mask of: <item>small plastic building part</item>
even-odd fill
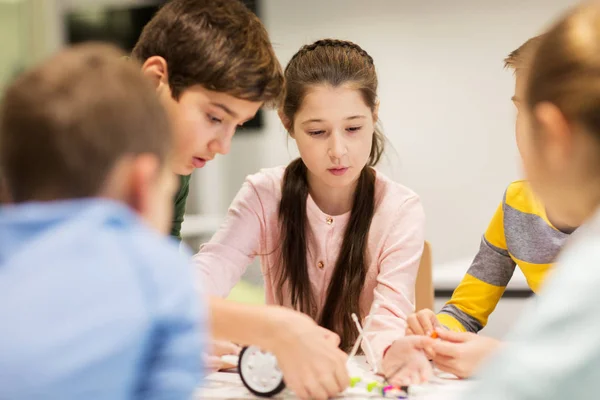
[[[388,398],[402,399],[406,399],[407,397],[407,391],[402,388],[397,386],[396,386],[391,385],[387,386],[382,389],[382,393],[383,397]]]
[[[372,382],[367,385],[367,390],[368,392],[372,392],[375,389],[379,388],[381,386],[379,382]]]
[[[433,331],[430,336],[431,338],[436,339],[439,337],[438,333],[435,331]]]
[[[352,377],[350,381],[350,387],[353,388],[359,383],[363,380],[359,377]]]

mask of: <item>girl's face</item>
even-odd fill
[[[590,171],[590,166],[594,161],[598,147],[593,141],[591,136],[566,119],[558,107],[547,102],[539,104],[532,110],[524,105],[519,112],[522,122],[519,138],[519,147],[526,177],[552,217],[553,221],[563,226],[576,227],[582,224],[590,215],[598,204],[594,204],[590,195],[597,179]]]
[[[325,85],[319,85],[309,89],[300,108],[296,114],[291,129],[291,133],[297,144],[301,157],[309,172],[309,182],[314,181],[329,188],[343,188],[354,184],[367,163],[371,150],[374,131],[374,124],[377,119],[376,113],[365,102],[360,91],[347,85],[336,87]]]

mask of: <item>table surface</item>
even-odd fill
[[[195,395],[195,399],[218,400],[225,399],[229,400],[256,399],[243,385],[237,372],[217,372],[208,375]],[[460,380],[453,376],[437,372],[435,377],[426,384],[410,387],[409,399],[446,400],[459,399],[460,395],[471,383],[470,381]],[[363,388],[348,389],[336,398],[343,399],[358,399],[383,398],[380,396],[369,393]],[[372,378],[364,357],[356,356],[356,361],[352,367],[353,371],[362,371],[362,376],[366,379]],[[296,399],[291,391],[287,390],[278,395],[275,399]],[[350,372],[353,376],[357,374]]]

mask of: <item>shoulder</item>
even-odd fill
[[[522,212],[530,214],[539,214],[543,211],[543,207],[531,188],[529,182],[525,180],[518,180],[520,181],[515,181],[508,185],[504,195],[503,204]]]
[[[371,232],[376,235],[393,236],[406,236],[410,231],[410,235],[419,241],[424,241],[425,219],[425,213],[419,196],[413,191],[407,187],[392,180],[378,171],[375,186],[375,212],[372,223]]]
[[[262,202],[277,202],[281,199],[281,195],[283,179],[286,167],[284,166],[278,166],[278,167],[262,169],[256,173],[246,177],[245,185],[252,189],[256,195],[260,198]]]
[[[122,262],[130,264],[130,267],[142,281],[141,284],[153,293],[175,290],[186,290],[193,288],[192,271],[190,262],[191,254],[184,246],[180,246],[179,242],[171,237],[162,234],[150,227],[136,215],[125,218],[121,218],[119,223],[104,229],[103,235],[106,241],[113,243],[113,248],[119,248],[124,257],[118,257]]]
[[[410,210],[422,212],[422,206],[420,198],[413,190],[399,183],[394,181],[379,171],[375,170],[376,172],[375,189],[376,213],[383,212],[387,213],[392,212],[400,212]]]

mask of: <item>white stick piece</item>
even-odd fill
[[[375,301],[373,304],[371,311],[365,321],[365,325],[363,329],[360,324],[360,323],[356,314],[353,312],[351,316],[357,328],[359,335],[356,341],[348,358],[348,364],[356,354],[361,343],[364,339],[365,345],[366,355],[372,367],[373,372],[375,375],[378,371],[377,363],[370,342],[366,336],[371,324],[372,320],[372,315],[373,310],[377,310],[379,307],[379,302]]]
[[[360,345],[363,334],[364,331],[362,329],[358,320],[358,318],[354,312],[351,316],[356,326],[359,333],[359,335],[356,340],[351,352],[350,353],[348,358],[348,362],[352,361],[351,360],[356,354]]]

